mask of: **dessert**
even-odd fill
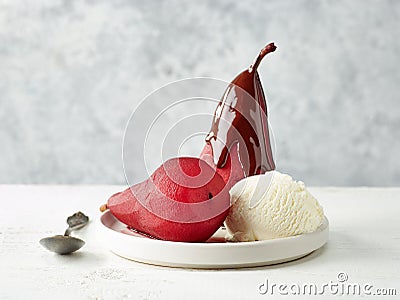
[[[261,50],[254,63],[240,74],[229,84],[216,108],[211,128],[199,158],[182,157],[170,159],[164,163],[146,180],[110,197],[101,210],[109,209],[117,219],[137,231],[163,240],[187,242],[203,242],[212,236],[225,220],[234,241],[249,241],[275,238],[299,234],[315,230],[321,222],[323,214],[322,209],[313,197],[305,189],[304,184],[292,181],[291,177],[276,172],[271,147],[268,124],[266,100],[257,70],[262,59],[277,48],[271,42]],[[267,185],[267,177],[275,173],[271,186]],[[264,188],[266,193],[260,193],[260,186]],[[258,202],[253,206],[250,200]]]
[[[225,223],[229,233],[228,238],[233,241],[251,241],[272,239],[286,237],[315,231],[322,223],[324,214],[322,208],[317,201],[306,188],[303,182],[299,181],[294,181],[289,175],[283,174],[277,171],[273,171],[265,174],[248,177],[240,181],[230,190],[230,194],[234,202],[226,219]],[[252,201],[256,205],[251,205]]]
[[[164,163],[145,181],[132,186],[124,191],[111,196],[106,204],[101,207],[102,212],[108,208],[117,219],[132,228],[148,235],[165,240],[191,242],[206,241],[223,223],[230,207],[229,189],[242,178],[274,169],[274,164],[271,151],[266,113],[266,102],[257,71],[258,66],[267,53],[274,52],[276,48],[272,42],[262,50],[252,66],[237,76],[227,88],[216,110],[211,130],[206,140],[206,145],[200,155],[200,159],[183,157],[171,159]]]

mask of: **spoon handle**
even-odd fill
[[[69,227],[68,227],[65,232],[64,235],[65,236],[69,236],[73,230],[73,228]]]
[[[78,212],[72,215],[73,216],[68,217],[67,222],[69,226],[66,230],[64,234],[64,236],[68,236],[70,235],[72,231],[77,230],[82,228],[89,222],[89,218],[84,214],[82,212]]]

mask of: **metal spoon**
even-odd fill
[[[83,240],[70,236],[71,232],[82,228],[88,223],[89,219],[86,215],[81,212],[78,212],[67,218],[67,222],[69,226],[65,231],[64,235],[57,235],[50,237],[43,238],[39,241],[41,245],[50,251],[54,252],[58,254],[69,254],[76,251],[82,247],[85,243]]]

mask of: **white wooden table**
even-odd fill
[[[228,270],[197,270],[160,267],[138,263],[120,258],[109,252],[98,239],[95,220],[99,217],[98,207],[113,193],[122,190],[122,186],[34,186],[0,185],[1,210],[0,217],[0,299],[198,299],[252,299],[272,297],[270,290],[263,296],[258,289],[263,282],[291,285],[296,284],[302,289],[307,284],[314,284],[319,287],[330,281],[337,282],[339,272],[345,272],[349,278],[344,283],[370,284],[372,294],[378,288],[396,289],[397,296],[387,296],[383,299],[400,298],[400,188],[310,188],[311,192],[319,199],[330,221],[330,242],[319,250],[302,259],[288,263],[265,267]],[[66,227],[65,219],[69,215],[80,210],[89,215],[92,221],[87,228],[74,234],[86,240],[86,245],[78,252],[69,256],[61,256],[50,253],[41,247],[38,242],[42,237],[63,233]],[[306,299],[310,296],[302,295],[294,299]],[[273,296],[282,297],[275,289]],[[324,295],[330,295],[326,290]]]

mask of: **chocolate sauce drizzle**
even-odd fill
[[[261,50],[254,63],[246,70],[241,73],[230,83],[225,92],[215,111],[212,127],[205,141],[212,146],[214,162],[218,168],[223,168],[227,161],[231,149],[234,144],[238,143],[239,156],[245,175],[249,176],[257,174],[261,174],[275,169],[275,164],[273,159],[269,135],[267,115],[267,109],[265,97],[257,69],[262,59],[269,53],[275,51],[276,47],[274,43],[270,43]]]

